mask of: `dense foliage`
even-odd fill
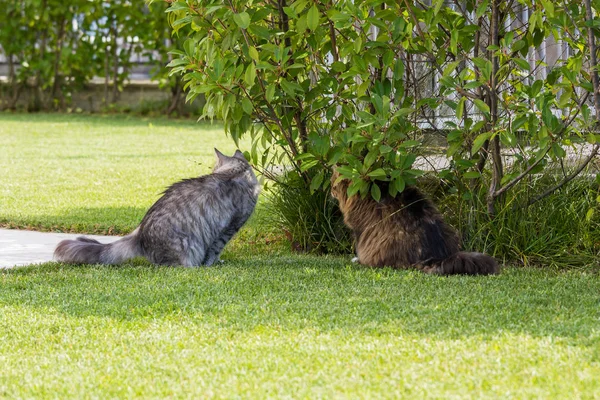
[[[596,48],[598,3],[568,1],[557,4],[543,0],[445,2],[436,0],[429,7],[418,1],[349,0],[325,1],[173,0],[168,10],[174,31],[189,27],[189,36],[171,64],[173,74],[182,74],[191,99],[203,93],[207,100],[203,116],[222,118],[229,133],[236,139],[249,132],[254,140],[251,156],[258,165],[286,164],[302,175],[312,190],[328,185],[326,166],[337,165],[342,175],[352,180],[348,194],[369,194],[378,200],[385,189],[393,196],[424,172],[413,166],[418,156],[430,151],[423,144],[423,132],[439,133],[447,139],[449,166],[437,171],[440,177],[451,180],[454,188],[467,200],[472,198],[474,189],[486,188],[485,211],[493,218],[504,195],[533,174],[554,170],[563,176],[557,183],[540,189],[521,202],[525,206],[547,196],[577,176],[597,155],[600,136],[591,130],[599,110]],[[554,43],[569,49],[552,58],[543,54]],[[585,156],[578,160],[567,155],[586,147]]]
[[[181,92],[177,88],[178,78],[169,78],[164,67],[169,61],[168,52],[176,40],[171,38],[171,30],[164,16],[165,3],[158,3],[148,6],[144,3],[125,0],[112,1],[90,0],[61,1],[53,0],[24,0],[12,1],[0,0],[3,15],[0,27],[0,53],[5,59],[7,67],[7,80],[1,84],[0,108],[14,108],[26,88],[31,88],[32,98],[29,110],[65,108],[73,91],[79,90],[94,77],[104,78],[104,104],[115,103],[124,84],[130,76],[133,59],[138,56],[157,66],[151,73],[152,77],[165,87],[172,88],[174,96]]]

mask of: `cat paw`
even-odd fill
[[[359,263],[359,258],[357,257],[353,257],[351,260],[352,263]]]

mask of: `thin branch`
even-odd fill
[[[511,188],[515,185],[532,171],[545,157],[549,151],[551,147],[549,145],[545,151],[543,155],[540,157],[533,163],[524,171],[500,189],[494,192],[493,196],[498,197]]]
[[[537,196],[528,202],[527,207],[542,199],[548,196],[568,183],[580,174],[591,161],[597,156],[600,149],[600,144],[596,144],[593,149],[591,153],[577,169],[570,175],[564,178],[561,182]]]
[[[494,193],[495,198],[499,196],[509,189],[515,185],[521,180],[543,160],[549,151],[551,147],[549,146],[544,153],[543,156],[538,159],[523,172],[513,179],[507,184],[503,187]],[[588,97],[589,93],[586,94],[579,103],[579,106],[574,113],[556,136],[562,135],[566,130],[573,122],[579,114],[582,105],[584,104]],[[589,163],[590,159],[587,163]],[[557,189],[551,190],[553,191]]]

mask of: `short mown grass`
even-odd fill
[[[123,235],[130,232],[137,226],[148,209],[169,185],[179,180],[209,173],[215,162],[214,147],[231,155],[236,148],[232,140],[224,134],[221,124],[199,123],[192,120],[176,120],[119,115],[11,114],[4,113],[0,115],[0,227],[78,233]],[[242,232],[240,236],[256,244],[259,236],[262,244],[274,242],[270,235],[259,222],[263,208],[260,203],[255,218],[250,222],[253,229]],[[240,145],[243,149],[249,145],[243,140]]]
[[[0,114],[0,141],[2,148],[0,159],[0,199],[0,224],[12,227],[94,233],[126,233],[136,227],[147,209],[167,186],[177,180],[210,172],[214,159],[213,147],[220,147],[226,152],[232,152],[235,146],[223,133],[222,127],[218,125],[197,124],[190,121],[174,121],[110,115],[98,116],[47,114]]]
[[[305,256],[256,256],[232,255],[226,264],[217,268],[190,269],[153,267],[144,264],[116,267],[48,265],[0,271],[0,398],[207,398],[541,398],[596,398],[600,392],[600,277],[583,273],[525,269],[507,269],[498,277],[433,277],[411,271],[377,270],[348,265],[343,259]]]
[[[261,222],[262,204],[257,215],[226,250],[224,266],[194,269],[155,267],[137,259],[123,266],[71,266],[54,263],[0,271],[0,398],[485,398],[597,398],[600,388],[600,278],[592,269],[569,270],[504,267],[502,275],[491,277],[434,277],[411,271],[366,268],[351,264],[348,257],[318,257],[293,254],[272,242],[274,234]],[[219,127],[180,121],[113,116],[24,115],[0,114],[0,195],[0,224],[7,227],[98,233],[125,233],[135,226],[163,188],[175,180],[210,171],[213,146],[231,152],[235,149]]]

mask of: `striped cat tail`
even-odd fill
[[[490,275],[499,273],[499,267],[497,261],[490,256],[482,253],[474,252],[458,252],[443,260],[433,262],[423,267],[423,271],[428,273],[442,275],[453,275],[457,274],[472,275]]]
[[[59,243],[54,253],[54,258],[57,262],[80,264],[118,264],[129,259],[139,256],[142,256],[142,252],[137,235],[137,228],[134,232],[113,243],[103,244],[94,239],[83,237],[79,237],[75,240],[64,240]]]

